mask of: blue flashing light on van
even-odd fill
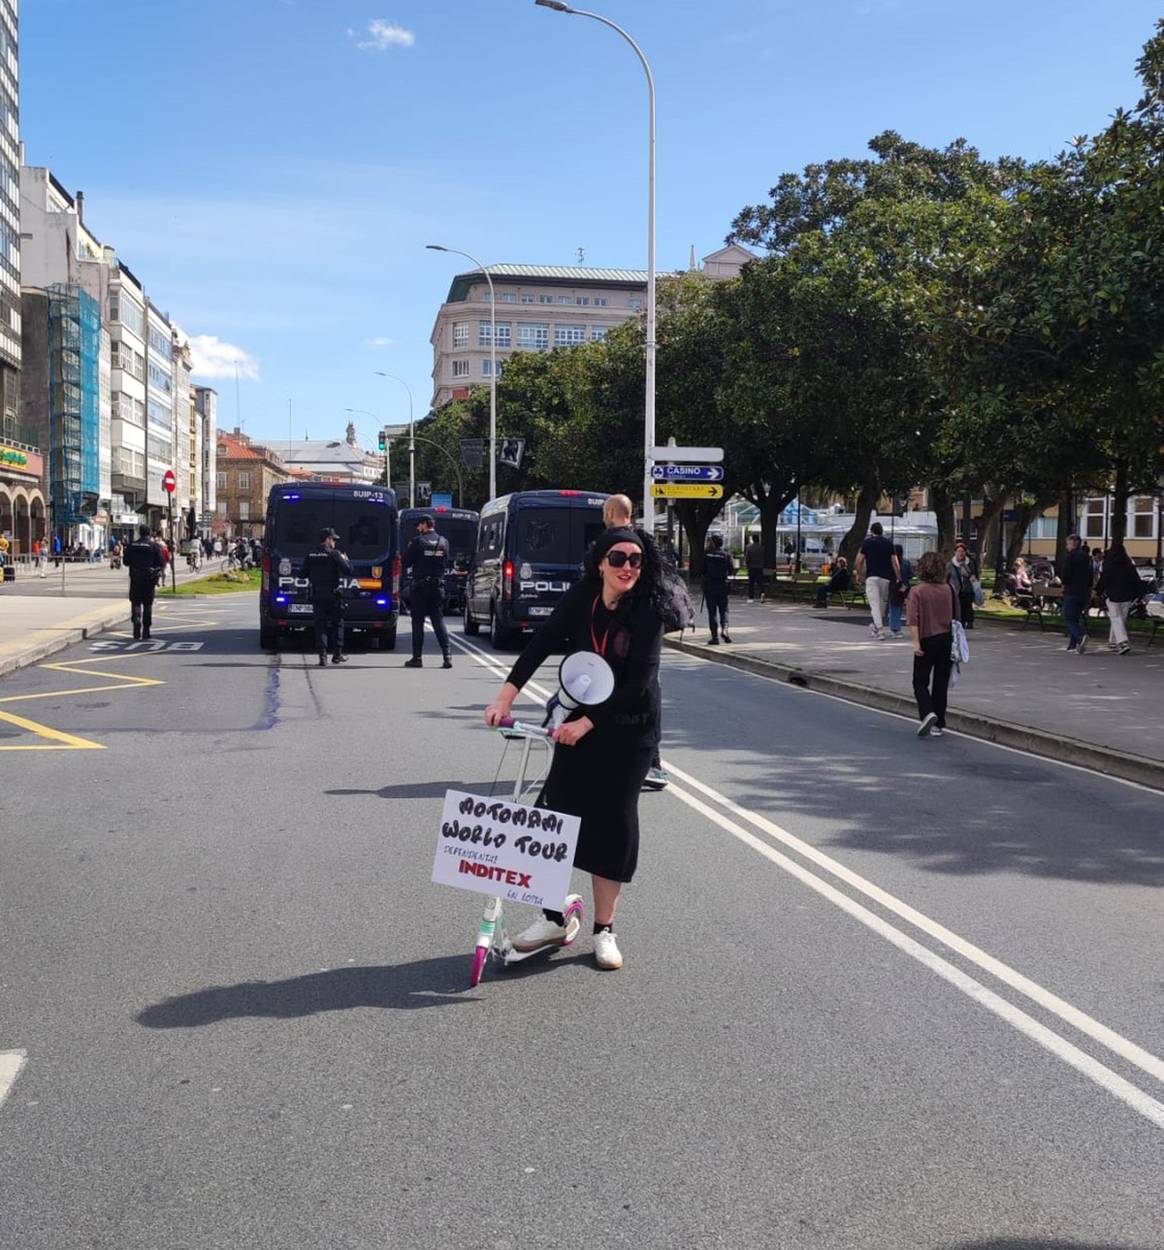
[[[312,627],[311,588],[303,574],[304,557],[318,544],[320,530],[331,527],[340,535],[338,546],[348,557],[355,573],[343,588],[345,631],[363,632],[374,645],[385,650],[395,649],[399,616],[400,560],[395,492],[388,488],[319,482],[272,486],[268,499],[259,604],[259,643],[263,649],[275,649],[280,635]]]
[[[502,648],[517,640],[521,634],[536,629],[552,612],[557,601],[581,577],[584,556],[591,543],[603,531],[602,508],[608,496],[602,492],[577,490],[520,491],[488,502],[480,513],[476,546],[469,573],[463,619],[465,634],[474,635],[486,624],[495,648]]]

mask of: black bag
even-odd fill
[[[661,575],[663,610],[662,619],[664,633],[679,632],[695,627],[695,614],[686,582],[673,567],[664,564]]]

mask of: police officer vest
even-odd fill
[[[422,589],[435,589],[442,588],[449,555],[449,547],[447,539],[435,532],[429,532],[414,539],[410,548],[410,567],[412,568],[414,585]]]

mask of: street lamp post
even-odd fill
[[[497,372],[496,349],[496,302],[493,282],[489,268],[472,255],[464,251],[447,247],[442,245],[428,244],[427,249],[463,256],[478,267],[483,273],[487,281],[490,294],[491,322],[490,338],[491,352],[490,387],[489,481],[489,499],[496,498],[496,386]]]
[[[350,414],[365,415],[372,417],[376,422],[380,437],[384,439],[385,467],[384,471],[385,475],[384,483],[386,487],[391,487],[390,466],[390,441],[385,435],[383,426],[376,415],[370,411],[351,408],[345,408],[345,412]]]
[[[656,301],[655,248],[656,118],[655,86],[651,67],[640,47],[627,31],[609,19],[597,13],[574,8],[560,0],[535,0],[535,4],[562,13],[591,18],[614,30],[629,44],[640,61],[646,77],[648,92],[648,269],[647,314],[645,342],[645,404],[644,437],[643,511],[644,527],[650,533],[653,528],[653,504],[651,494],[653,458],[652,451],[655,444]]]
[[[410,474],[409,481],[409,507],[415,507],[415,442],[413,396],[409,385],[401,377],[382,371],[374,371],[378,376],[397,381],[404,386],[409,398],[409,424],[410,436],[409,451],[410,455],[409,463]]]

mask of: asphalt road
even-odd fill
[[[490,648],[462,640],[453,671],[400,669],[405,654],[356,653],[348,666],[318,670],[309,651],[259,652],[250,597],[164,605],[150,652],[106,636],[0,682],[0,1053],[0,1244],[7,1250],[278,1250],[809,1247],[825,1250],[1156,1250],[1163,1245],[1164,1091],[1159,943],[1164,864],[1159,795],[956,736],[919,743],[908,722],[682,656],[665,662],[665,753],[677,783],[642,800],[643,852],[616,924],[627,967],[598,973],[588,943],[466,986],[481,897],[429,883],[444,789],[490,790],[503,750],[479,714],[501,679]]]

